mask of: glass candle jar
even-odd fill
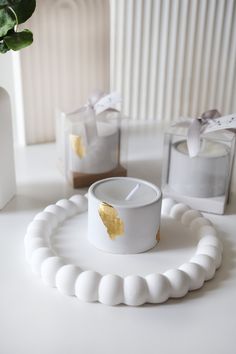
[[[176,200],[187,204],[194,208],[204,211],[222,214],[224,211],[230,188],[230,184],[235,145],[235,136],[232,132],[224,130],[205,134],[201,136],[200,150],[196,157],[190,157],[187,145],[187,129],[175,126],[170,128],[165,134],[164,145],[164,160],[162,178],[162,186],[164,195],[173,197]]]
[[[126,176],[127,172],[125,165],[126,156],[127,134],[124,126],[124,121],[121,117],[120,113],[114,110],[108,110],[103,112],[96,116],[93,108],[85,107],[85,108],[64,117],[63,139],[64,143],[64,163],[65,175],[74,188],[86,187],[98,180],[105,178],[116,176]]]

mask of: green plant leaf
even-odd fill
[[[0,53],[4,54],[5,53],[8,51],[9,51],[9,49],[4,41],[1,41],[0,44]]]
[[[10,29],[14,28],[14,27],[16,23],[16,19],[13,13],[9,9],[5,8],[4,9],[0,9],[0,37],[1,37],[5,36]]]
[[[19,3],[21,0],[0,0],[0,8],[3,8],[9,6],[13,6]]]
[[[11,6],[13,10],[14,10],[16,14],[18,19],[18,23],[20,24],[24,22],[31,17],[36,7],[36,0],[21,0],[20,2],[16,4]]]
[[[5,36],[4,40],[8,48],[13,50],[16,51],[26,47],[30,45],[33,41],[33,36],[32,32],[26,29],[20,32],[15,32]]]
[[[17,4],[22,1],[20,0],[0,0],[0,6],[12,6]]]

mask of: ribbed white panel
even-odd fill
[[[196,116],[208,109],[216,107],[223,113],[236,112],[236,0],[110,0],[111,6],[111,87],[121,92],[124,100],[124,112],[134,119],[145,120],[160,120],[169,121],[181,115]]]
[[[36,143],[54,140],[55,135],[55,109],[59,108],[66,111],[72,110],[85,103],[90,92],[97,88],[107,91],[109,87],[109,74],[110,70],[109,61],[110,56],[109,23],[109,0],[38,0],[36,12],[27,24],[34,32],[34,44],[20,52],[23,87],[23,94],[25,118],[26,143]]]

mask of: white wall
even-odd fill
[[[155,120],[167,122],[181,115],[197,116],[205,110],[216,107],[223,113],[236,112],[236,0],[110,0],[110,15],[109,11],[109,0],[37,0],[37,11],[27,25],[33,29],[35,38],[34,45],[20,52],[24,98],[26,143],[33,143],[54,140],[54,108],[71,109],[85,102],[87,96],[92,89],[99,87],[106,90],[109,86],[109,66],[110,72],[111,88],[121,92],[124,100],[124,112],[134,119],[143,120]],[[109,33],[111,33],[111,50],[109,63]],[[109,19],[111,18],[111,28],[109,29]]]
[[[109,33],[109,0],[38,0],[36,12],[26,25],[34,32],[34,44],[20,52],[23,92],[23,98],[25,114],[25,137],[28,144],[55,140],[55,112],[58,108],[65,111],[70,111],[86,103],[88,95],[96,88],[104,90],[109,90],[109,74],[110,70],[109,57],[110,48]]]

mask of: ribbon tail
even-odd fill
[[[188,131],[187,140],[187,145],[190,157],[196,157],[200,150],[200,142],[201,124],[199,120],[200,119],[194,119],[191,124]]]
[[[179,119],[171,124],[171,127],[184,128],[189,128],[189,127],[191,124],[193,119],[191,118],[186,118],[180,117]]]
[[[71,116],[76,114],[85,112],[88,108],[88,105],[85,105],[73,111],[67,112],[61,112],[66,116]]]

